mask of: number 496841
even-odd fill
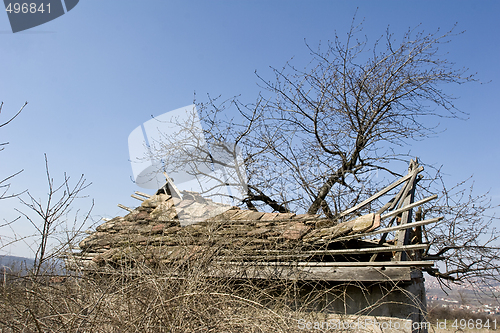
[[[484,321],[481,319],[474,320],[474,319],[465,320],[467,319],[461,319],[459,320],[457,319],[453,322],[452,327],[456,329],[463,329],[461,330],[468,329],[491,329],[496,330],[497,328],[497,320],[495,319],[490,322],[490,320],[488,319]]]
[[[38,7],[36,3],[9,3],[5,10],[9,13],[15,12],[13,13],[25,13],[23,14],[31,13],[33,14],[38,12],[43,14],[46,10],[49,14],[50,12],[50,3],[46,4],[41,3]]]

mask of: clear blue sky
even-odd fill
[[[498,101],[500,70],[500,1],[224,1],[82,0],[72,11],[55,20],[24,32],[12,34],[6,13],[0,15],[0,101],[5,102],[0,123],[14,113],[28,100],[28,106],[14,122],[0,131],[0,142],[10,141],[10,145],[0,154],[0,177],[24,169],[12,182],[12,191],[29,190],[37,197],[42,197],[46,191],[43,154],[47,152],[52,175],[58,181],[65,171],[76,180],[82,172],[93,184],[86,193],[95,200],[94,217],[124,214],[115,204],[136,205],[130,194],[139,189],[130,180],[132,173],[128,158],[127,137],[134,128],[156,115],[191,104],[194,92],[203,100],[207,93],[227,97],[241,94],[243,100],[253,101],[259,91],[254,71],[272,80],[269,66],[280,67],[293,56],[296,65],[307,65],[309,59],[304,40],[313,45],[333,38],[335,30],[340,36],[344,36],[358,6],[357,18],[365,20],[364,31],[371,40],[383,34],[388,26],[397,34],[420,24],[424,31],[447,30],[458,22],[458,30],[466,30],[465,34],[457,37],[447,46],[448,58],[478,73],[478,79],[491,83],[448,87],[449,92],[460,98],[456,104],[461,110],[470,114],[469,121],[443,119],[440,128],[447,130],[435,138],[413,145],[412,152],[428,163],[443,164],[451,182],[475,175],[478,193],[490,189],[494,200],[500,201],[498,166],[500,162],[497,145],[500,110]],[[18,216],[11,208],[18,205],[16,199],[0,202],[1,215],[7,218]],[[13,254],[28,255],[25,249],[20,246],[7,249]],[[30,230],[26,222],[17,223],[20,233]]]

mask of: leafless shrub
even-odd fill
[[[0,178],[0,200],[5,199],[13,198],[21,194],[20,193],[16,193],[12,194],[9,192],[11,185],[10,181],[17,175],[21,173],[23,170],[17,172],[2,179],[3,175]],[[0,237],[0,249],[4,248],[13,242],[17,241],[19,239],[5,239],[4,237]],[[4,127],[14,120],[22,111],[27,104],[27,101],[20,109],[17,113],[4,123],[0,123],[0,128]],[[3,221],[0,221],[0,228],[7,227],[11,226],[17,219],[10,221],[3,219]],[[0,142],[0,152],[4,150],[5,146],[9,144],[9,142]],[[3,101],[0,104],[0,115],[3,108]]]
[[[374,302],[369,287],[361,283],[349,282],[337,284],[323,282],[279,279],[279,274],[270,272],[266,279],[252,279],[240,274],[240,269],[244,271],[249,263],[244,260],[245,249],[230,242],[221,246],[206,246],[210,241],[197,247],[195,252],[187,247],[172,260],[164,260],[160,246],[157,258],[146,255],[145,249],[135,249],[124,241],[117,256],[109,259],[108,265],[80,270],[69,271],[62,276],[55,271],[47,268],[49,261],[44,261],[39,270],[29,270],[26,275],[12,276],[8,284],[0,290],[0,329],[4,332],[299,332],[307,331],[299,328],[299,322],[314,322],[323,323],[334,318],[342,320],[354,320],[358,317],[375,313],[377,308],[390,303],[403,304],[405,300],[390,298],[391,293],[404,291],[397,282],[381,284],[379,290],[380,298]],[[369,306],[362,308],[352,317],[331,313],[336,303],[352,303],[351,288],[361,289],[366,299],[357,299],[355,303],[366,301]],[[228,270],[227,263],[220,260],[222,254],[233,263],[232,270]],[[78,264],[79,256],[68,257]],[[332,331],[328,328],[308,331]],[[137,250],[143,250],[144,257],[139,256]],[[271,261],[272,257],[262,260]]]
[[[7,194],[7,193],[10,188],[10,183],[7,182],[13,178],[13,177],[22,172],[22,170],[18,172],[3,179],[0,179],[0,199],[5,199],[14,197],[19,194]],[[7,125],[15,119],[22,111],[27,104],[27,101],[15,115],[5,122],[0,124],[0,128],[1,128]],[[8,142],[0,142],[0,151],[4,150],[4,146],[8,145],[10,143]],[[3,106],[3,102],[1,102],[0,105],[0,114],[1,114]]]

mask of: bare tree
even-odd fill
[[[471,282],[480,282],[484,285],[489,285],[493,282],[498,282],[500,275],[500,263],[498,259],[500,255],[500,235],[494,226],[494,222],[498,220],[492,212],[499,206],[493,204],[488,192],[477,196],[474,192],[474,183],[471,177],[451,187],[446,186],[440,170],[437,170],[437,174],[422,183],[421,190],[440,194],[440,199],[422,211],[422,217],[433,215],[445,216],[445,222],[432,226],[427,226],[424,230],[425,240],[432,245],[425,257],[429,259],[442,261],[444,265],[442,273],[437,269],[427,269],[428,273],[436,277],[456,282],[466,281]]]
[[[14,177],[22,172],[24,170],[22,170],[15,173],[14,174],[0,180],[0,199],[5,199],[14,197],[18,195],[20,194],[7,194],[10,188],[10,184],[9,181]],[[27,104],[27,101],[20,109],[17,113],[4,123],[0,124],[0,128],[1,128],[7,125],[15,119],[22,111]],[[4,150],[5,146],[9,144],[9,142],[0,142],[0,151]],[[0,114],[1,114],[3,106],[3,102],[1,102],[0,105]]]
[[[91,206],[83,215],[81,221],[79,218],[79,210],[74,214],[74,218],[68,223],[68,218],[76,199],[81,198],[82,192],[89,187],[91,183],[87,183],[82,174],[75,184],[70,186],[70,177],[64,174],[64,179],[60,185],[55,185],[53,179],[50,175],[47,158],[45,154],[45,159],[46,173],[48,185],[48,192],[45,200],[37,199],[28,191],[27,193],[28,199],[19,198],[21,202],[34,214],[34,216],[22,211],[18,210],[33,226],[37,231],[36,235],[37,240],[35,254],[35,260],[33,270],[33,275],[38,276],[41,272],[44,263],[55,258],[60,258],[69,245],[74,244],[77,237],[81,236],[81,230],[85,224],[89,219],[94,204],[92,200]],[[57,242],[52,250],[49,252],[50,240]]]
[[[255,104],[243,104],[236,99],[219,103],[215,99],[201,105],[207,126],[206,135],[209,140],[238,141],[246,150],[250,192],[247,202],[277,202],[273,209],[280,211],[302,209],[313,215],[322,209],[324,214],[334,216],[357,200],[360,192],[366,192],[368,179],[374,171],[383,170],[396,174],[386,163],[408,156],[395,154],[393,148],[405,145],[410,140],[424,138],[434,133],[434,128],[425,125],[424,117],[429,116],[457,118],[459,113],[453,105],[453,98],[441,89],[445,83],[462,83],[474,81],[474,77],[467,74],[467,69],[456,69],[453,63],[440,58],[439,47],[454,36],[453,32],[427,34],[409,29],[398,43],[389,31],[369,49],[367,39],[356,39],[362,27],[353,23],[344,44],[338,36],[325,47],[309,48],[313,61],[302,71],[288,63],[282,69],[273,69],[276,80],[268,81],[259,76],[268,96],[260,96]],[[220,114],[231,105],[235,105],[239,113],[238,118],[224,119]],[[339,199],[339,194],[347,195],[351,200]],[[290,193],[288,186],[297,189]]]
[[[46,200],[37,199],[29,192],[27,192],[28,199],[24,200],[21,193],[16,193],[12,194],[8,193],[11,185],[10,180],[24,170],[21,170],[1,180],[0,181],[0,199],[6,199],[16,197],[37,216],[35,217],[28,213],[16,210],[28,219],[36,230],[35,235],[31,235],[19,237],[16,235],[6,243],[2,241],[1,247],[18,242],[25,241],[29,238],[36,237],[35,262],[33,271],[35,276],[39,274],[44,263],[50,259],[60,256],[67,246],[73,244],[76,238],[81,235],[81,229],[90,218],[90,214],[93,206],[93,201],[90,209],[83,216],[81,222],[77,211],[71,224],[66,222],[69,214],[75,201],[89,185],[82,175],[78,180],[74,186],[70,186],[70,177],[65,174],[64,179],[60,185],[56,186],[49,173],[47,157],[45,155],[45,162],[47,179],[49,188]],[[23,110],[27,104],[27,101],[15,115],[0,125],[0,129],[12,122]],[[5,221],[0,227],[10,226],[21,217],[19,217],[11,221]],[[49,252],[50,240],[59,242],[52,251]],[[0,143],[0,151],[2,151],[8,142]],[[0,114],[4,104],[0,103]]]
[[[11,185],[10,180],[19,174],[24,170],[21,170],[11,175],[7,176],[4,179],[0,178],[0,200],[5,199],[12,198],[17,196],[22,193],[17,193],[11,194],[9,192]],[[0,249],[18,240],[16,237],[9,239],[9,237],[0,237]],[[0,124],[0,128],[4,127],[10,123],[22,112],[24,108],[27,104],[27,101],[18,111],[17,113],[5,122]],[[19,217],[12,220],[6,220],[4,217],[3,220],[0,224],[0,228],[10,226],[19,219]],[[4,150],[5,146],[9,144],[9,142],[0,142],[0,152]],[[3,101],[0,104],[0,115],[3,108]],[[8,239],[8,241],[5,240]],[[1,177],[5,176],[0,176]]]
[[[292,211],[313,214],[321,213],[340,222],[340,213],[370,196],[384,185],[384,177],[373,177],[377,172],[400,176],[399,172],[406,169],[396,162],[409,160],[408,155],[400,152],[409,142],[426,138],[436,133],[436,127],[428,121],[443,118],[460,118],[463,113],[454,106],[454,97],[443,89],[449,84],[461,84],[477,81],[467,68],[459,68],[442,53],[441,47],[457,35],[454,28],[446,32],[425,33],[410,28],[399,41],[388,31],[370,46],[367,38],[359,38],[362,24],[356,25],[354,20],[345,41],[338,36],[332,41],[315,49],[308,46],[312,57],[311,63],[302,70],[288,62],[283,68],[273,70],[275,77],[271,82],[258,75],[265,90],[254,103],[244,104],[236,98],[220,102],[218,97],[199,104],[207,142],[227,141],[239,143],[243,150],[248,180],[248,193],[244,201],[249,208],[271,209],[280,212]],[[429,270],[432,275],[451,280],[498,279],[498,233],[491,227],[494,217],[488,216],[493,206],[487,197],[464,192],[464,183],[450,190],[440,181],[439,175],[419,180],[419,187],[427,190],[431,184],[434,191],[442,193],[442,199],[437,205],[427,206],[424,215],[446,215],[447,223],[426,231],[427,239],[432,245],[428,258],[438,257],[445,261],[445,273]]]

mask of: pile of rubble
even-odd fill
[[[334,225],[333,221],[315,215],[286,213],[269,213],[246,210],[217,203],[203,197],[197,193],[185,191],[181,192],[182,199],[160,192],[150,197],[141,193],[143,202],[138,208],[130,209],[130,213],[122,217],[118,216],[97,227],[96,231],[78,244],[81,250],[78,254],[80,268],[90,269],[107,265],[116,266],[138,261],[150,264],[168,263],[188,258],[199,253],[216,255],[222,258],[237,249],[240,256],[256,259],[265,253],[267,259],[271,259],[268,251],[276,251],[272,253],[277,259],[285,253],[289,255],[303,251],[323,248],[326,240],[330,242],[337,237],[368,231],[380,226],[380,215],[370,214],[351,221]]]
[[[339,214],[338,221],[307,214],[257,212],[214,202],[194,192],[180,191],[170,181],[153,196],[138,192],[131,196],[142,201],[141,205],[134,209],[119,205],[130,212],[125,216],[114,218],[97,227],[96,231],[79,243],[80,251],[69,255],[69,264],[85,270],[131,266],[139,263],[153,266],[187,261],[194,256],[215,259],[219,262],[249,262],[253,265],[284,264],[315,266],[379,266],[382,272],[386,266],[432,266],[433,264],[425,254],[430,246],[422,241],[422,233],[425,225],[442,221],[442,216],[423,221],[419,206],[437,198],[437,194],[414,202],[417,175],[424,169],[412,160],[407,174],[367,199]],[[396,195],[374,213],[359,216],[359,210],[400,186]],[[382,220],[386,220],[384,228],[380,228]],[[411,213],[414,208],[419,208],[416,214]]]

